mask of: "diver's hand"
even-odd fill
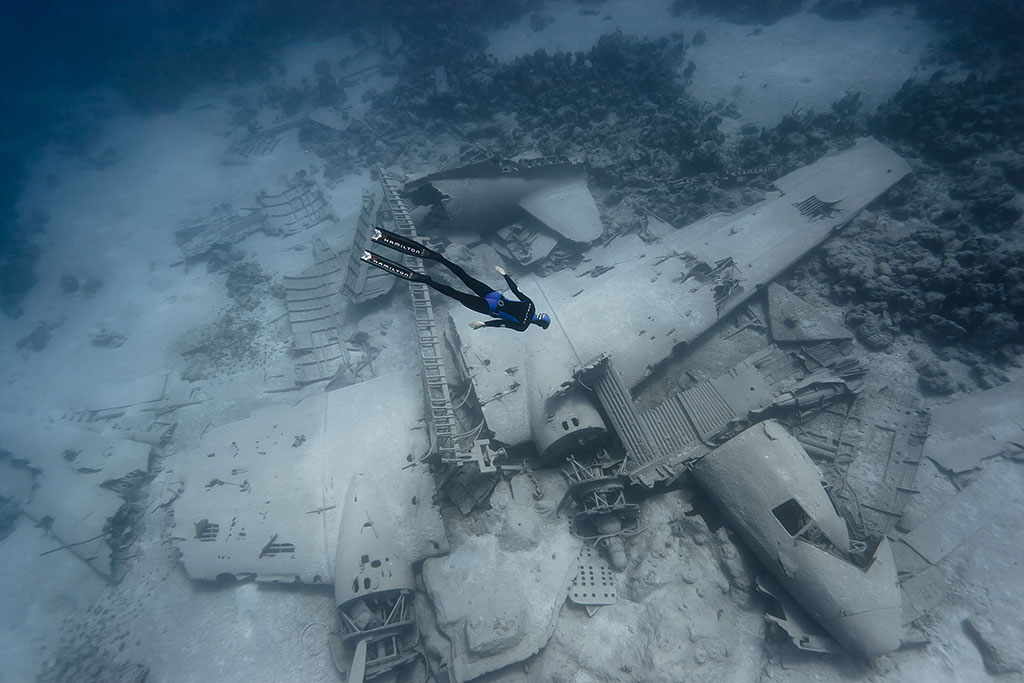
[[[469,323],[469,327],[473,329],[477,329],[481,328],[485,326],[485,323],[480,321],[473,321]]]
[[[507,274],[505,270],[500,266],[495,266],[495,270],[501,275],[504,276]]]

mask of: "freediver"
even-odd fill
[[[546,314],[536,314],[533,302],[518,289],[515,283],[501,266],[494,267],[503,277],[518,301],[505,298],[501,293],[468,275],[464,269],[448,260],[441,254],[413,240],[377,226],[372,237],[372,241],[408,255],[439,262],[447,268],[472,290],[473,294],[462,292],[378,255],[370,251],[364,251],[361,259],[398,277],[423,284],[459,302],[466,307],[478,313],[490,315],[494,320],[469,322],[470,328],[477,329],[483,327],[504,327],[521,332],[526,331],[532,323],[546,330],[550,324],[550,317]]]

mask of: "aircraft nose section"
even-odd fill
[[[900,604],[841,617],[822,625],[849,649],[864,657],[869,658],[892,652],[900,647],[902,636],[902,612]]]

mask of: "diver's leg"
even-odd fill
[[[479,297],[485,297],[492,292],[496,291],[494,288],[472,277],[461,267],[445,258],[439,254],[436,260],[447,267],[453,273],[468,287]]]
[[[464,306],[476,312],[483,314],[489,314],[489,307],[486,301],[480,297],[456,290],[449,286],[427,278],[423,283],[435,290],[459,302]]]

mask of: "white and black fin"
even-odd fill
[[[403,279],[415,282],[426,282],[429,278],[425,275],[409,269],[402,265],[381,256],[370,251],[364,251],[361,260]]]
[[[377,225],[374,230],[372,238],[373,242],[390,248],[412,256],[429,259],[436,259],[440,254],[419,243],[407,237],[386,230]]]

